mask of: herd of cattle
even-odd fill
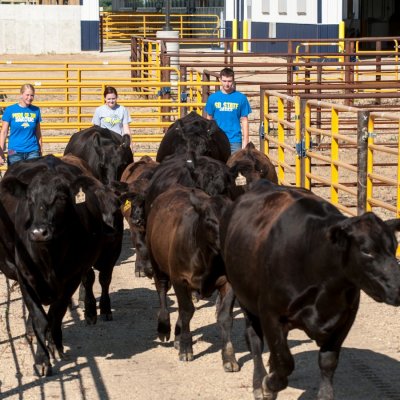
[[[205,298],[218,291],[217,321],[221,329],[223,369],[228,372],[240,371],[231,340],[232,312],[236,298],[242,308],[246,322],[246,339],[254,362],[253,391],[255,399],[274,399],[287,385],[295,364],[286,340],[290,329],[301,329],[320,346],[319,359],[321,381],[317,399],[333,400],[332,382],[341,347],[355,319],[362,290],[374,300],[396,306],[400,305],[400,269],[395,256],[397,245],[395,231],[400,230],[400,220],[383,221],[372,212],[356,217],[346,217],[331,204],[307,190],[278,185],[276,172],[270,160],[251,143],[246,148],[231,155],[227,138],[214,121],[206,120],[193,112],[172,124],[160,144],[156,160],[146,156],[134,163],[129,138],[95,126],[73,134],[61,159],[51,155],[11,165],[0,183],[0,269],[8,278],[18,281],[29,316],[26,329],[27,338],[36,339],[35,369],[38,375],[51,375],[51,358],[63,357],[62,321],[73,294],[79,288],[79,298],[87,324],[96,324],[97,308],[93,290],[96,268],[101,286],[100,316],[106,320],[112,319],[109,291],[113,268],[121,252],[124,216],[129,225],[136,254],[135,275],[154,278],[160,301],[157,332],[160,340],[169,340],[171,331],[167,292],[172,286],[177,297],[179,314],[174,331],[174,343],[182,361],[193,361],[192,335],[189,328],[196,297]],[[262,359],[265,339],[269,350],[268,373]]]

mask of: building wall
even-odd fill
[[[338,25],[342,18],[343,5],[341,0],[254,0],[250,2],[246,0],[231,0],[225,4],[226,25],[226,37],[232,37],[232,19],[238,19],[238,37],[242,39],[242,21],[248,18],[250,27],[249,38],[293,39],[300,38],[312,39],[319,38],[338,38]],[[287,43],[265,43],[252,43],[251,52],[287,52]],[[328,51],[324,47],[323,51]]]
[[[41,54],[54,53],[58,54],[79,52],[83,50],[99,50],[99,6],[97,1],[91,0],[80,0],[81,5],[27,5],[23,4],[15,5],[0,4],[0,54]]]
[[[315,24],[319,23],[328,24],[338,24],[342,19],[342,11],[343,7],[342,0],[253,0],[250,2],[246,0],[231,0],[225,2],[225,13],[227,21],[231,21],[235,18],[239,20],[250,19],[255,22],[268,22],[283,23],[306,24]]]

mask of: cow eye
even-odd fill
[[[362,255],[369,258],[373,258],[374,257],[373,253],[367,250],[361,250]]]

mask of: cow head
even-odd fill
[[[196,187],[200,188],[212,197],[219,194],[227,194],[232,184],[231,175],[227,166],[220,161],[207,157],[203,156],[197,158],[194,162],[194,168],[192,172],[193,179]]]
[[[353,283],[375,300],[393,305],[400,305],[400,267],[395,257],[397,245],[394,231],[400,229],[400,224],[392,221],[386,223],[372,213],[366,213],[359,217],[348,218],[332,226],[329,231],[329,238],[338,250],[338,257],[342,257],[345,274]]]
[[[113,234],[118,228],[118,222],[121,216],[120,211],[121,202],[120,198],[122,190],[119,185],[128,186],[118,182],[115,184],[105,185],[96,179],[88,176],[78,176],[71,184],[71,193],[75,210],[79,216],[81,223],[87,231],[94,233]]]
[[[121,197],[124,201],[122,207],[122,211],[124,215],[137,229],[141,230],[145,228],[146,219],[145,214],[145,201],[149,183],[149,179],[139,179],[128,185],[128,191]]]
[[[190,202],[195,210],[199,216],[198,232],[200,232],[204,239],[207,244],[208,250],[210,253],[215,254],[219,253],[220,249],[219,224],[219,219],[214,209],[211,205],[210,198],[204,200],[204,196],[198,196],[195,189],[192,189],[190,193]],[[200,243],[201,241],[197,241]]]
[[[265,154],[255,148],[254,143],[249,142],[245,148],[238,151],[231,155],[227,162],[227,164],[235,178],[242,176],[246,178],[245,180],[241,179],[240,184],[235,186],[242,186],[239,191],[243,192],[248,190],[248,185],[260,179],[267,179],[274,183],[278,183],[277,175],[273,164]]]
[[[21,221],[28,235],[28,238],[33,242],[46,242],[52,240],[62,234],[72,211],[70,196],[69,182],[62,176],[55,174],[50,171],[35,175],[31,182],[28,184],[13,176],[5,177],[2,182],[2,188],[10,194],[15,197],[18,202],[16,213],[16,217]]]
[[[128,165],[133,162],[133,156],[130,147],[130,135],[125,135],[121,136],[110,131],[110,137],[105,137],[98,132],[93,133],[93,146],[97,157],[91,158],[88,162],[94,174],[99,180],[105,184],[107,184],[115,180],[119,180],[121,177],[123,172]]]

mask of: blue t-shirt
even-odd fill
[[[1,119],[9,123],[9,129],[8,150],[13,150],[17,152],[24,152],[39,151],[39,145],[36,133],[36,126],[42,121],[39,107],[32,105],[28,107],[21,107],[18,103],[7,106]]]
[[[242,143],[242,137],[240,119],[243,117],[247,117],[251,112],[251,108],[248,99],[243,93],[236,91],[226,94],[221,91],[217,91],[209,96],[205,108],[206,113],[213,117],[219,127],[224,131],[228,138],[230,143]]]

